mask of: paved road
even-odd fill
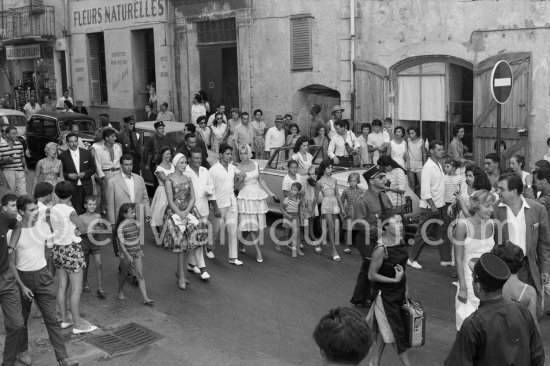
[[[127,287],[127,301],[115,300],[117,285],[117,264],[110,247],[103,247],[106,290],[109,298],[101,300],[94,296],[96,280],[91,276],[92,293],[82,295],[82,308],[85,318],[105,331],[130,322],[136,322],[163,335],[163,339],[150,346],[128,354],[111,358],[104,352],[84,342],[82,337],[70,336],[69,352],[84,365],[319,365],[318,351],[312,338],[312,332],[320,317],[333,307],[347,306],[361,260],[356,251],[344,256],[341,263],[332,262],[327,249],[323,255],[315,254],[312,249],[306,248],[306,256],[302,258],[291,258],[288,253],[278,253],[269,241],[263,249],[265,263],[257,263],[254,256],[246,254],[240,257],[246,262],[242,268],[227,264],[226,248],[217,248],[215,260],[207,260],[207,268],[212,277],[209,283],[202,282],[197,276],[189,273],[191,282],[186,291],[179,290],[174,275],[177,256],[153,244],[151,231],[146,229],[145,272],[150,297],[156,300],[154,308],[142,306],[139,291],[131,285]],[[427,312],[426,346],[410,351],[410,357],[414,365],[438,366],[442,364],[455,336],[454,325],[454,289],[449,276],[452,269],[439,267],[438,254],[436,248],[425,248],[420,261],[426,266],[422,271],[408,270],[409,291],[412,297],[423,302]],[[55,357],[48,344],[45,328],[38,319],[32,319],[29,325],[31,332],[31,353],[35,365],[51,365]],[[398,365],[398,359],[392,349],[387,348],[381,365]],[[542,322],[543,338],[550,339],[549,316]],[[545,349],[550,350],[550,345],[547,340]]]

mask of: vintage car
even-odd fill
[[[283,147],[277,149],[271,156],[269,160],[258,160],[260,167],[260,175],[274,194],[282,201],[284,197],[282,190],[282,182],[284,177],[287,173],[287,162],[294,153],[291,147]],[[368,189],[368,185],[362,175],[369,167],[357,168],[344,168],[335,166],[332,176],[337,180],[338,188],[340,195],[348,185],[348,177],[351,172],[359,172],[361,180],[359,186],[364,189]],[[413,213],[403,215],[408,221],[412,221],[419,216],[419,199],[411,189],[407,187],[404,197],[411,197]],[[270,211],[280,213],[280,205],[270,200],[268,206]],[[310,152],[314,158],[314,162],[319,150],[319,146],[310,145]]]
[[[93,143],[96,130],[96,124],[93,118],[83,114],[62,112],[43,112],[32,115],[27,124],[26,135],[31,161],[37,161],[46,156],[44,149],[47,143],[51,142],[60,143],[60,135],[67,130],[67,122],[76,122],[79,126],[79,131],[78,135],[82,140],[86,148],[90,148]]]
[[[0,123],[3,123],[15,126],[17,129],[20,137],[21,136],[24,138],[27,124],[27,119],[24,113],[18,110],[8,109],[0,109]]]
[[[183,132],[184,122],[168,121],[164,121],[165,127],[165,136],[168,138],[169,146],[175,150],[178,144],[184,140]],[[144,151],[145,147],[156,132],[155,131],[154,125],[157,121],[145,121],[141,122],[136,122],[135,126],[135,130],[139,137],[139,150]],[[150,171],[149,162],[142,159],[141,164],[141,170],[142,176],[146,184],[152,186],[154,181],[153,172]],[[209,155],[208,160],[213,165],[218,159],[218,154],[208,150]]]

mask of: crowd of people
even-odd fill
[[[144,276],[143,229],[149,223],[156,243],[175,254],[175,275],[179,289],[187,289],[189,271],[204,281],[211,280],[205,259],[219,255],[220,246],[227,245],[229,265],[243,266],[238,254],[254,248],[257,263],[263,263],[262,246],[267,226],[268,201],[279,202],[284,221],[279,236],[273,239],[278,250],[298,259],[307,254],[306,247],[309,243],[316,254],[328,246],[331,259],[340,263],[338,228],[343,228],[343,254],[349,254],[355,246],[363,259],[351,300],[353,306],[369,308],[366,318],[344,309],[332,314],[356,321],[356,343],[365,347],[347,361],[364,359],[372,340],[369,356],[373,365],[379,364],[385,344],[393,344],[403,366],[410,364],[404,324],[399,309],[408,296],[406,269],[422,270],[419,259],[425,244],[438,246],[441,267],[455,266],[457,339],[446,364],[460,364],[457,360],[481,360],[496,349],[498,342],[483,342],[494,332],[505,332],[512,325],[525,334],[523,341],[506,347],[511,358],[542,366],[540,338],[537,328],[544,309],[544,291],[549,291],[550,271],[550,163],[546,160],[538,161],[532,173],[527,173],[523,156],[513,155],[506,173],[497,154],[487,154],[483,169],[468,159],[468,148],[463,144],[464,128],[456,128],[447,150],[440,140],[424,141],[417,127],[393,126],[390,118],[357,125],[342,118],[343,108],[334,106],[330,121],[322,121],[320,105],[311,106],[311,130],[302,133],[290,114],[277,116],[269,129],[259,108],[250,115],[233,108],[228,119],[222,104],[212,114],[203,94],[194,96],[192,108],[193,122],[182,124],[183,140],[173,147],[164,134],[166,109],[162,104],[154,125],[156,133],[139,152],[134,117],[127,117],[120,132],[111,127],[107,115],[102,115],[97,138],[89,151],[81,146],[73,127],[63,137],[66,149],[52,143],[45,147],[46,157],[38,162],[31,197],[19,180],[27,174],[24,155],[9,127],[5,131],[6,146],[0,142],[0,164],[11,187],[18,187],[19,197],[9,194],[2,198],[0,233],[13,230],[9,239],[0,242],[0,267],[14,275],[0,284],[11,297],[11,309],[5,296],[0,298],[7,321],[5,364],[29,360],[24,328],[30,312],[29,299],[34,298],[42,313],[59,362],[73,365],[58,338],[59,328],[71,328],[74,334],[93,332],[96,328],[79,317],[80,292],[91,292],[87,271],[93,256],[97,280],[96,296],[104,300],[108,295],[103,288],[101,246],[110,242],[120,260],[118,299],[125,300],[125,281],[131,280],[139,287],[145,306],[155,303],[148,295]],[[281,188],[283,196],[277,197],[261,177],[259,159],[268,159],[280,146],[292,149]],[[419,195],[421,212],[412,249],[404,240],[405,193],[409,188]],[[337,343],[328,343],[326,330],[318,329],[314,335],[324,357],[333,363],[338,359]],[[363,168],[349,171],[348,186],[342,192],[333,176],[334,167]],[[154,195],[151,201],[139,168],[147,165],[155,177]],[[218,153],[218,161],[213,164],[207,160],[208,149]],[[495,319],[495,311],[513,314],[510,319]],[[155,109],[150,96],[146,109],[151,117]],[[368,191],[358,187],[362,176],[368,184]],[[44,278],[42,288],[32,281],[36,276]],[[59,287],[54,290],[51,278],[59,276]],[[493,330],[482,329],[490,322],[499,323]],[[314,144],[318,150],[314,157],[309,150]]]

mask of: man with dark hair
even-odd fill
[[[422,266],[417,262],[423,247],[428,239],[427,234],[427,226],[432,223],[437,226],[438,237],[438,242],[430,243],[438,246],[441,262],[441,266],[453,266],[451,251],[450,239],[447,230],[450,222],[450,218],[447,214],[444,196],[445,190],[444,175],[441,160],[445,158],[445,149],[442,141],[437,140],[433,140],[429,142],[430,157],[423,166],[421,176],[421,195],[420,206],[422,213],[414,240],[414,244],[407,264],[413,268],[422,270]],[[439,220],[433,223],[433,219]]]
[[[500,175],[500,161],[498,155],[495,153],[490,153],[485,156],[484,164],[485,170],[488,177],[492,187],[496,190],[498,187],[498,182]]]
[[[208,151],[205,143],[202,139],[200,133],[196,133],[196,129],[195,125],[191,123],[186,123],[182,132],[184,135],[184,140],[177,145],[176,153],[181,153],[188,157],[190,156],[190,152],[196,147],[200,148],[202,152],[202,162],[201,166],[205,167],[206,169],[210,169],[211,166],[207,159],[208,157]]]
[[[99,178],[99,183],[101,187],[101,194],[100,213],[105,214],[107,208],[107,204],[105,195],[107,188],[107,181],[113,176],[119,173],[120,169],[120,158],[123,153],[120,144],[116,143],[116,130],[108,127],[103,130],[103,141],[99,143],[95,143],[92,147],[94,154],[96,171]]]
[[[173,113],[170,111],[168,111],[168,104],[167,102],[163,102],[160,106],[160,112],[158,112],[156,120],[159,121],[175,121],[175,117]]]
[[[322,317],[314,331],[313,337],[318,347],[324,365],[358,365],[367,355],[372,344],[371,333],[363,315],[352,309],[340,307],[329,310],[329,313]]]
[[[27,190],[26,185],[26,177],[28,173],[25,156],[25,148],[18,138],[18,132],[16,127],[12,125],[5,128],[5,143],[0,144],[0,165],[10,189],[18,194],[26,194]]]
[[[339,120],[333,123],[336,133],[330,141],[327,151],[329,158],[333,160],[334,165],[337,165],[350,168],[353,164],[353,155],[358,153],[360,145],[354,133],[346,129],[346,124],[344,120]]]
[[[63,92],[63,96],[58,99],[56,107],[58,111],[63,110],[65,110],[65,102],[66,100],[73,104],[73,100],[69,95],[69,91],[68,89],[64,89]]]
[[[165,125],[163,121],[158,121],[154,123],[155,133],[148,141],[144,149],[143,154],[143,161],[149,164],[151,174],[155,177],[153,180],[153,187],[155,191],[158,186],[158,181],[154,173],[156,169],[158,161],[157,162],[158,157],[157,154],[160,149],[165,146],[170,147],[168,138],[165,135]]]
[[[250,125],[249,119],[249,115],[246,111],[241,114],[241,123],[235,127],[233,135],[236,141],[238,148],[242,144],[246,144],[252,146],[253,139],[254,135],[254,129]],[[238,160],[238,154],[236,154],[237,158]]]
[[[531,199],[522,197],[523,185],[521,177],[514,173],[501,175],[498,182],[499,205],[495,208],[494,215],[497,224],[495,232],[495,244],[500,245],[508,241],[520,247],[525,255],[521,268],[518,273],[518,279],[534,287],[537,291],[537,316],[542,316],[543,287],[550,283],[550,231],[547,211],[543,205]]]
[[[218,104],[216,112],[211,114],[207,122],[207,126],[211,126],[213,124],[215,117],[217,113],[222,113],[223,115],[223,120],[226,124],[227,122],[227,118],[225,114],[225,108],[226,108],[224,104],[220,103],[221,104]]]
[[[135,131],[135,121],[134,116],[128,116],[123,119],[124,123],[124,127],[117,135],[117,140],[122,146],[123,154],[127,154],[131,155],[134,159],[134,164],[133,173],[140,174],[141,160],[141,154],[139,140],[139,135]]]
[[[460,330],[445,362],[445,366],[460,366],[464,365],[489,366],[522,365],[543,366],[545,362],[545,355],[540,336],[533,318],[527,309],[520,304],[506,301],[502,296],[502,288],[510,276],[510,271],[504,262],[494,254],[486,253],[478,259],[471,260],[469,264],[473,274],[473,288],[475,296],[479,298],[480,302],[479,308],[465,320]]]
[[[362,264],[357,279],[353,295],[350,301],[354,306],[369,306],[372,300],[371,286],[368,277],[368,273],[372,251],[378,239],[379,225],[379,219],[383,219],[391,216],[394,211],[390,200],[384,191],[387,182],[385,172],[382,167],[375,165],[364,173],[363,176],[369,185],[369,189],[358,199],[354,205],[353,227],[358,233],[354,241],[362,259]]]
[[[372,129],[371,133],[367,136],[367,148],[369,153],[372,154],[372,161],[377,162],[379,158],[385,154],[390,143],[390,137],[387,132],[382,130],[382,123],[379,119],[375,119],[372,123]]]
[[[69,133],[65,138],[69,148],[59,155],[59,159],[62,163],[64,179],[73,185],[75,192],[71,197],[71,202],[78,215],[84,213],[84,196],[93,194],[93,186],[92,177],[96,171],[95,162],[91,151],[78,146],[78,139],[77,135],[73,133]]]

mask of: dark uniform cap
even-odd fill
[[[38,199],[49,195],[53,192],[54,188],[53,185],[47,182],[41,182],[36,185],[35,190],[34,196]]]
[[[381,167],[377,165],[375,165],[369,169],[365,172],[363,174],[364,179],[368,182],[371,179],[377,175],[384,172],[384,169]]]
[[[133,122],[134,120],[134,116],[126,116],[128,117],[124,117],[123,120],[126,123]]]
[[[502,288],[507,281],[511,274],[511,273],[508,267],[500,258],[493,254],[489,253],[485,253],[479,258],[474,258],[469,262],[469,266],[480,283],[486,288],[493,290],[498,290]]]
[[[165,127],[165,125],[163,121],[159,121],[154,124],[154,128],[156,129],[160,127]]]

